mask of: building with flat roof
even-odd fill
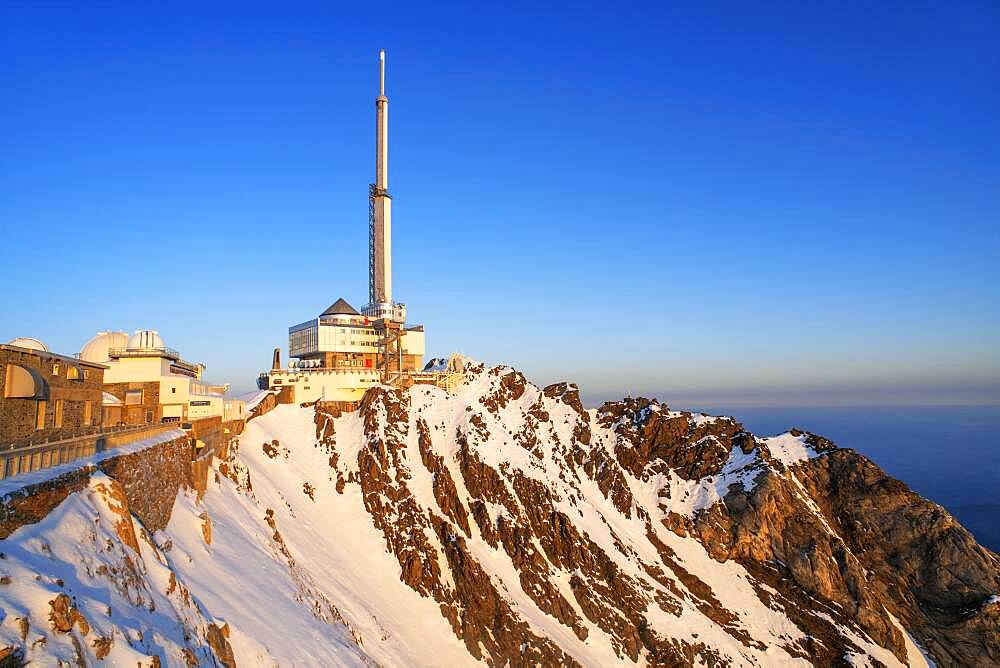
[[[105,365],[51,352],[40,340],[29,338],[18,338],[7,344],[0,344],[0,446],[6,446],[73,437],[99,429],[103,424],[102,405]]]
[[[423,327],[373,320],[357,311],[342,298],[317,317],[289,328],[288,352],[292,359],[287,368],[282,368],[278,358],[272,370],[261,377],[262,388],[280,389],[291,386],[295,402],[334,401],[352,402],[360,400],[367,388],[382,382],[393,382],[410,373],[420,371],[425,350]],[[396,355],[387,360],[387,338],[394,337],[390,352]]]
[[[136,424],[162,422],[185,422],[216,416],[225,421],[245,419],[245,405],[241,400],[225,397],[230,385],[207,382],[203,377],[205,365],[184,360],[177,351],[167,347],[158,332],[151,330],[137,330],[131,337],[123,332],[100,332],[83,346],[79,355],[80,360],[101,364],[105,367],[103,389],[105,397],[103,404],[107,419],[122,424]]]

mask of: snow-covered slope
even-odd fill
[[[110,659],[127,664],[158,653],[164,665],[185,665],[186,655],[244,665],[557,665],[831,665],[928,665],[924,651],[945,665],[969,663],[998,651],[1000,569],[996,556],[980,547],[942,509],[914,495],[862,457],[803,431],[756,439],[731,418],[675,412],[655,402],[635,398],[585,411],[572,384],[537,388],[512,369],[469,364],[464,383],[454,395],[423,385],[404,391],[373,387],[356,413],[328,414],[310,407],[283,405],[250,422],[200,499],[192,491],[179,494],[168,527],[148,537],[133,518],[114,513],[113,480],[97,479],[38,524],[20,529],[0,544],[0,570],[12,582],[0,591],[3,607],[0,643],[23,647],[31,660],[96,659],[95,636],[112,638]],[[52,631],[48,603],[63,591],[91,628]],[[21,634],[21,618],[32,620],[28,635]]]
[[[219,642],[224,626],[172,572],[162,550],[153,545],[137,520],[128,513],[121,484],[101,473],[94,474],[85,490],[70,495],[58,508],[39,523],[22,528],[0,543],[1,608],[0,645],[21,654],[34,665],[78,665],[103,659],[112,664],[152,666],[156,655],[173,658],[169,665],[211,662],[214,653],[209,644]]]

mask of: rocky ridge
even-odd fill
[[[126,635],[159,633],[163,665],[184,665],[186,652],[228,665],[354,664],[651,665],[987,665],[1000,663],[1000,557],[982,547],[943,509],[911,492],[858,453],[838,447],[820,436],[795,430],[766,439],[748,433],[735,419],[674,411],[652,399],[629,399],[586,410],[571,383],[538,388],[512,368],[468,364],[464,382],[453,395],[432,387],[371,388],[358,412],[325,412],[314,407],[281,406],[251,421],[204,494],[180,493],[167,527],[148,533],[134,517],[134,533],[115,530],[99,538],[120,553],[143,555],[139,579],[162,608],[171,600],[170,624],[129,613],[119,627],[95,614],[98,590],[136,579],[75,574],[72,586],[39,585],[31,601],[14,597],[26,613],[15,615],[4,597],[3,640],[29,658],[46,657],[55,645],[69,658],[84,639],[86,656],[133,647]],[[19,640],[18,619],[26,614],[47,638],[76,640],[38,645]],[[72,573],[66,558],[57,566],[19,556],[25,569],[4,568],[19,582],[27,578],[26,567]],[[0,542],[0,551],[46,534],[49,518]],[[189,605],[170,599],[182,585]],[[85,635],[74,610],[93,628]],[[124,594],[115,605],[140,605]],[[83,535],[82,525],[57,530]]]

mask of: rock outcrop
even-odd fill
[[[1,564],[3,609],[0,644],[11,657],[100,660],[155,656],[164,666],[211,661],[219,665],[292,664],[685,665],[998,665],[1000,659],[1000,558],[976,542],[943,508],[915,494],[861,455],[813,434],[796,430],[766,438],[750,434],[735,419],[674,411],[651,399],[628,399],[587,410],[572,383],[538,388],[514,369],[466,363],[464,380],[452,395],[433,387],[371,388],[356,412],[283,404],[249,422],[202,494],[179,493],[169,523],[152,533],[133,519],[119,482],[103,477],[62,503],[85,494],[100,520],[91,539],[83,519],[21,528],[0,544],[2,552],[29,551]],[[75,570],[63,556],[54,567],[43,559],[55,531],[86,537]],[[100,583],[115,593],[116,611],[100,609]],[[27,600],[53,601],[45,611]],[[19,588],[7,605],[4,591]]]

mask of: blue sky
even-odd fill
[[[248,390],[291,324],[310,318],[342,295],[358,307],[367,297],[367,185],[372,179],[377,48],[387,48],[390,109],[390,190],[394,195],[394,292],[425,327],[430,355],[459,350],[480,359],[514,364],[536,381],[577,380],[591,401],[637,392],[685,403],[1000,402],[1000,7],[993,0],[952,2],[885,2],[864,9],[837,3],[507,4],[503,7],[443,6],[334,7],[337,3],[263,5],[211,3],[4,3],[0,8],[0,211],[6,280],[0,303],[0,339],[36,335],[57,351],[74,353],[96,330],[154,328],[187,357],[208,363],[209,376]]]

